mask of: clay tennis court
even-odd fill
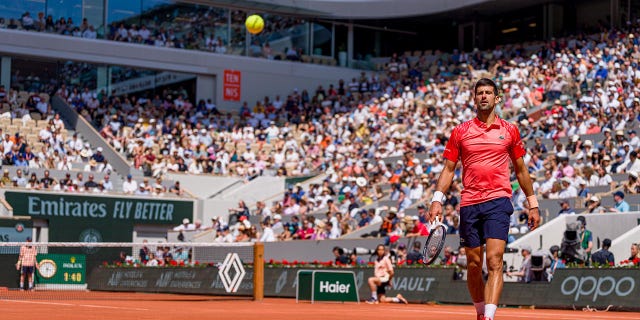
[[[16,319],[46,319],[50,320],[65,319],[154,319],[285,319],[293,317],[309,320],[344,319],[393,319],[452,320],[475,319],[475,312],[471,306],[450,306],[419,304],[400,305],[396,304],[369,305],[365,303],[320,303],[312,304],[308,302],[296,303],[295,299],[266,299],[261,302],[255,302],[248,299],[197,295],[151,294],[139,293],[74,292],[67,296],[61,292],[5,292],[0,293],[0,312],[3,320]],[[500,308],[498,312],[499,319],[545,319],[562,320],[591,319],[612,319],[623,320],[640,319],[640,313],[616,312],[590,312],[567,310]]]

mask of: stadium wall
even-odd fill
[[[640,291],[636,270],[624,269],[558,269],[552,282],[512,283],[505,283],[500,304],[511,306],[529,306],[566,309],[586,307],[607,308],[614,310],[639,310],[637,301]],[[104,291],[193,293],[223,295],[250,296],[253,288],[253,269],[247,268],[245,277],[241,281],[237,293],[227,293],[222,284],[217,268],[129,268],[100,268],[93,269],[88,279],[89,290]],[[466,281],[454,280],[455,268],[443,268],[403,267],[395,270],[394,285],[390,290],[390,296],[400,293],[412,303],[438,302],[445,303],[470,303],[471,301],[466,289]],[[295,298],[297,285],[296,275],[298,270],[315,270],[313,269],[289,265],[284,267],[265,267],[264,296]],[[338,268],[332,270],[354,271],[361,300],[370,294],[366,279],[373,275],[373,269],[366,267]]]
[[[199,90],[196,95],[197,99],[213,98],[220,110],[237,110],[245,100],[251,105],[267,96],[272,98],[277,93],[291,92],[295,88],[313,91],[320,85],[327,87],[332,83],[337,84],[338,78],[347,81],[361,74],[359,70],[295,62],[281,61],[218,54],[191,50],[163,48],[110,41],[77,38],[50,34],[0,29],[0,56],[32,57],[44,59],[85,62],[100,65],[112,65],[195,74],[198,78],[196,86]],[[223,75],[225,70],[239,71],[241,75],[240,97],[238,101],[227,101],[223,100],[224,82]]]

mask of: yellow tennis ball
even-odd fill
[[[261,16],[257,15],[252,15],[246,18],[245,25],[249,33],[254,34],[259,34],[264,28],[264,21]]]

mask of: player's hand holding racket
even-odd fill
[[[430,232],[423,249],[423,261],[427,266],[437,260],[444,246],[447,227],[441,222],[442,208],[442,203],[435,201],[431,203],[429,214],[430,215],[429,220],[431,225]]]

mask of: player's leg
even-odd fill
[[[482,239],[484,239],[483,233],[482,222],[478,219],[481,211],[480,205],[465,206],[461,208],[460,213],[461,218],[460,225],[460,238],[461,245],[465,247],[468,262],[467,269],[467,286],[476,310],[478,319],[482,319],[484,315],[484,305],[485,307],[484,292],[485,288],[482,271],[483,267],[483,253]]]
[[[369,278],[368,279],[368,284],[371,291],[371,297],[365,302],[370,303],[377,303],[378,301],[378,287],[379,287],[381,283],[378,277],[371,277]]]
[[[487,269],[489,274],[484,293],[486,302],[485,309],[485,316],[490,319],[494,318],[499,300],[503,287],[503,255],[506,242],[501,239],[486,238],[487,246]]]
[[[489,275],[485,289],[485,319],[494,319],[495,314],[499,300],[503,287],[503,256],[508,234],[510,220],[510,216],[513,212],[513,207],[509,198],[501,198],[490,201],[486,204],[484,220],[483,231],[487,246],[486,250],[487,268]]]
[[[465,247],[467,259],[467,286],[477,313],[478,319],[483,319],[485,311],[485,285],[482,272],[483,266],[483,261],[484,253],[483,246],[478,246],[473,248]]]

